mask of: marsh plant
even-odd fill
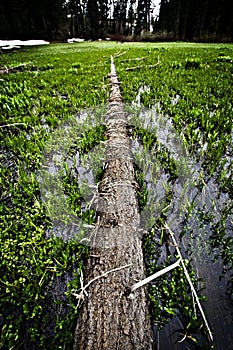
[[[1,347],[7,349],[47,349],[48,342],[51,349],[71,349],[74,329],[78,311],[73,292],[80,288],[80,277],[84,272],[89,245],[74,238],[78,223],[75,218],[81,219],[87,229],[95,225],[95,207],[91,205],[95,188],[90,191],[90,184],[96,187],[102,176],[104,159],[101,146],[106,141],[103,117],[109,94],[108,78],[110,54],[114,53],[118,56],[115,61],[129,120],[138,186],[139,206],[147,224],[143,238],[145,262],[148,276],[176,261],[177,255],[165,226],[167,222],[174,231],[183,255],[188,272],[201,300],[205,299],[208,289],[205,273],[200,269],[200,262],[216,260],[222,268],[221,278],[226,280],[228,297],[232,295],[232,243],[232,136],[232,98],[233,50],[232,45],[200,45],[175,43],[161,44],[122,44],[123,49],[114,43],[78,43],[71,46],[63,44],[12,51],[0,54],[0,68],[24,65],[20,71],[11,70],[0,77],[1,195],[0,213],[1,219],[1,325],[2,329]],[[181,341],[192,349],[211,347],[200,313],[194,308],[191,290],[185,278],[183,270],[179,267],[149,285],[152,319],[158,331],[171,319],[179,318],[175,341]],[[45,182],[55,189],[59,186],[58,196],[49,197],[49,191],[41,191],[41,184]],[[225,336],[226,350],[230,347],[224,330],[215,337],[216,348]],[[95,109],[97,123],[87,117],[90,107]],[[126,70],[135,66],[135,59],[143,61],[140,69]],[[70,120],[76,120],[76,129],[72,131]],[[90,157],[92,149],[96,149],[95,157]],[[140,106],[136,103],[140,94]],[[91,168],[92,172],[82,175]],[[67,215],[66,207],[72,215]]]

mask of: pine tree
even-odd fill
[[[87,5],[87,18],[86,25],[87,37],[93,40],[97,39],[99,30],[99,7],[97,1],[98,0],[88,0]]]
[[[136,35],[140,35],[142,31],[149,31],[150,29],[150,20],[151,4],[151,0],[140,0],[138,1],[137,14],[137,22],[135,30]]]
[[[129,23],[128,32],[127,34],[132,35],[133,33],[134,23],[136,18],[136,14],[135,9],[136,0],[130,0],[128,14],[128,25]]]
[[[107,0],[99,0],[99,10],[100,20],[100,24],[101,28],[106,28],[108,24],[109,10],[109,1]]]
[[[127,11],[127,0],[116,0],[118,1],[114,1],[114,9],[113,13],[114,25],[114,30],[116,34],[118,34],[122,35],[126,33],[126,29]]]

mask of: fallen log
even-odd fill
[[[145,278],[145,273],[140,232],[140,220],[131,146],[128,131],[128,127],[114,63],[112,57],[110,79],[111,87],[108,112],[106,116],[107,135],[106,160],[104,175],[98,189],[99,197],[97,212],[97,223],[91,239],[91,246],[85,276],[83,291],[83,299],[81,304],[74,337],[74,350],[100,350],[104,349],[113,350],[152,350],[152,332],[145,286],[139,288],[132,293],[130,289],[133,284]]]

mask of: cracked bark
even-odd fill
[[[131,264],[132,265],[110,273],[94,281],[87,290],[88,295],[81,306],[74,336],[74,350],[99,350],[104,349],[113,350],[152,350],[152,330],[146,293],[146,288],[141,288],[129,295],[128,290],[136,282],[145,278],[145,272],[139,226],[140,220],[131,148],[127,125],[118,81],[113,60],[111,58],[111,69],[110,80],[111,86],[108,112],[106,116],[106,122],[108,139],[106,150],[106,164],[103,178],[99,185],[99,199],[97,215],[98,219],[98,225],[92,238],[92,244],[86,270],[85,284],[107,271]]]

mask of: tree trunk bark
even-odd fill
[[[97,214],[97,223],[92,238],[92,244],[86,270],[85,284],[90,284],[86,290],[88,294],[81,306],[74,337],[74,350],[100,350],[104,349],[113,350],[152,350],[152,330],[146,293],[146,288],[140,288],[131,294],[128,289],[136,282],[145,278],[145,274],[140,233],[140,220],[130,140],[128,134],[128,127],[124,112],[123,105],[114,63],[112,58],[110,76],[111,88],[108,111],[106,121],[108,139],[106,150],[106,163],[103,178],[99,185],[99,200]]]

